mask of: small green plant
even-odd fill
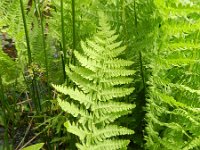
[[[68,132],[72,133],[79,137],[79,141],[76,145],[78,149],[85,150],[98,150],[102,149],[107,150],[126,149],[129,142],[129,140],[119,138],[120,135],[126,135],[133,134],[133,131],[124,127],[116,125],[117,124],[113,122],[118,118],[131,112],[131,110],[136,106],[133,104],[128,104],[123,102],[119,102],[118,98],[123,97],[132,93],[134,89],[126,86],[134,80],[131,76],[136,72],[134,70],[130,70],[126,68],[132,65],[133,61],[124,60],[117,57],[127,48],[124,46],[120,46],[122,42],[116,42],[118,36],[115,31],[110,28],[106,18],[104,15],[100,15],[100,25],[96,34],[94,35],[93,40],[82,41],[81,46],[84,52],[74,51],[75,56],[79,62],[80,66],[69,65],[66,69],[68,77],[76,84],[76,87],[67,87],[63,85],[52,85],[56,90],[61,93],[57,98],[58,102],[62,109],[74,117],[71,121],[68,121],[64,124]],[[70,98],[62,96],[63,95],[70,95]]]

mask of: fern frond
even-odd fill
[[[82,42],[81,41],[81,46],[84,50],[84,53],[89,57],[95,60],[96,59],[102,59],[102,55],[98,53],[101,53],[99,52],[101,48],[100,46],[95,45],[95,50],[99,50],[97,51],[92,50],[94,49],[94,45],[92,48],[88,48],[90,47],[86,46],[86,43]]]
[[[175,84],[170,84],[172,88],[173,87],[174,87],[181,90],[185,92],[187,92],[198,95],[199,97],[200,95],[200,90],[192,89],[192,88],[185,85]]]
[[[93,133],[92,137],[95,142],[99,141],[103,141],[108,138],[110,138],[114,136],[123,135],[127,135],[135,133],[131,130],[124,127],[120,127],[116,125],[109,125],[105,127],[106,128],[94,130],[94,135]]]
[[[104,140],[103,142],[93,145],[88,146],[84,145],[77,144],[77,148],[79,148],[81,150],[103,150],[101,149],[106,150],[113,150],[122,149],[126,149],[126,147],[129,143],[131,141],[125,140]]]
[[[148,124],[147,131],[148,135],[146,138],[147,142],[146,144],[147,148],[156,150],[163,149],[199,149],[199,141],[200,131],[199,133],[200,116],[198,113],[200,106],[200,94],[199,87],[200,83],[199,76],[200,75],[199,68],[200,51],[199,50],[199,26],[200,22],[199,17],[194,17],[199,15],[199,5],[193,1],[187,1],[174,0],[176,1],[168,0],[164,1],[154,0],[157,7],[158,14],[162,19],[162,24],[160,30],[160,34],[163,38],[160,44],[160,48],[157,56],[153,58],[151,63],[152,69],[152,76],[150,81],[149,96],[150,96],[147,107],[148,112],[146,116]]]
[[[119,76],[121,77],[109,78],[102,79],[101,83],[105,83],[103,84],[108,85],[114,86],[117,85],[128,84],[132,82],[134,80],[132,78],[128,77],[123,77]]]
[[[117,68],[131,66],[133,63],[134,62],[125,60],[119,59],[114,58],[116,59],[111,59],[107,61],[105,61],[105,65],[109,68]]]
[[[131,113],[131,110],[127,111],[129,110],[125,110],[125,111],[112,112],[112,113],[104,115],[101,115],[101,117],[99,117],[100,113],[98,116],[98,113],[95,113],[96,116],[95,117],[96,119],[94,120],[94,124],[101,124],[105,125],[113,122],[117,119],[121,117],[130,113]]]
[[[200,146],[200,137],[196,137],[190,141],[187,145],[187,146],[184,147],[183,150],[188,150],[193,149]]]
[[[96,38],[97,41],[96,42],[91,40],[89,40],[85,41],[88,43],[86,43],[88,48],[92,49],[93,50],[98,53],[100,53],[104,51],[106,49],[100,45],[106,44],[105,43],[104,40],[99,38],[100,37],[95,36],[97,37],[93,37]],[[84,49],[83,46],[82,48]]]
[[[84,138],[85,138],[87,134],[89,134],[89,132],[87,132],[87,130],[82,129],[75,124],[74,121],[71,125],[71,123],[67,121],[67,122],[64,123],[64,125],[68,131],[69,132],[73,133],[74,134],[80,138],[80,140],[84,140]]]
[[[76,51],[74,52],[75,56],[82,65],[82,66],[95,72],[98,70],[96,69],[101,67],[102,66],[98,63],[100,62],[97,62],[94,60],[90,58],[85,57],[78,52]]]
[[[97,86],[88,80],[82,77],[74,72],[72,73],[69,71],[67,71],[69,78],[75,82],[73,83],[76,83],[78,87],[80,87],[84,93],[87,93],[93,91],[98,91]]]
[[[92,102],[90,97],[86,95],[77,89],[68,88],[64,86],[58,85],[52,85],[57,91],[63,94],[68,95],[72,98],[77,101],[81,104],[84,104],[87,109],[92,105],[93,105],[93,102]]]
[[[127,70],[121,69],[107,69],[106,71],[106,69],[102,71],[105,75],[106,78],[112,77],[125,76],[129,76],[134,74],[136,72],[134,70],[130,70],[126,69]]]
[[[94,113],[96,116],[100,116],[96,114],[99,114],[97,113],[105,114],[109,113],[118,112],[130,110],[134,108],[135,106],[135,105],[123,103],[111,101],[106,103],[104,102],[100,102],[92,106],[94,107],[90,108],[93,109],[91,110],[96,112]]]
[[[79,137],[81,143],[76,145],[78,149],[85,150],[111,149],[116,150],[121,148],[126,149],[129,140],[118,140],[118,135],[127,135],[135,133],[131,130],[114,124],[114,121],[118,118],[131,112],[136,105],[115,101],[115,99],[129,95],[133,92],[134,88],[123,87],[122,85],[128,84],[133,81],[132,76],[136,71],[128,69],[134,62],[125,60],[119,58],[115,58],[123,52],[126,48],[121,46],[122,42],[117,40],[118,36],[115,31],[110,29],[109,25],[104,18],[100,20],[100,24],[99,31],[94,35],[94,39],[83,41],[81,42],[82,52],[76,50],[74,54],[80,65],[80,66],[69,65],[66,70],[68,77],[75,83],[78,88],[72,88],[54,85],[53,86],[60,94],[69,95],[70,99],[62,100],[58,97],[58,102],[62,109],[78,119],[75,123],[71,124],[67,121],[65,124],[67,131],[74,134]]]
[[[94,80],[96,73],[86,68],[77,66],[70,65],[70,69],[74,72],[79,75],[85,79],[89,80],[91,80],[89,81]]]
[[[111,44],[107,46],[108,50],[113,50],[119,47],[122,43],[123,42],[116,42],[118,43]]]
[[[58,97],[58,102],[62,109],[63,110],[71,114],[75,117],[78,117],[80,115],[84,117],[90,119],[88,118],[92,118],[91,117],[88,111],[83,108],[80,107],[80,109],[76,104],[72,103],[74,102],[70,103],[66,101],[64,101],[59,98]]]
[[[109,38],[107,40],[109,43],[113,43],[114,42],[118,39],[119,35],[115,34],[113,35]],[[105,44],[105,42],[106,41],[102,40],[102,38],[98,36],[94,36],[95,43],[96,42],[101,44]],[[93,41],[88,40],[88,43],[91,47],[95,48],[95,45],[97,45],[92,42]],[[94,47],[93,47],[93,46],[94,46]]]
[[[114,98],[125,97],[123,96],[129,95],[133,92],[134,88],[110,88],[109,90],[109,88],[104,90],[98,91],[97,90],[98,94],[98,99],[99,97],[100,101],[105,101],[110,100]]]

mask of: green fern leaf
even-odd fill
[[[64,101],[59,98],[58,97],[58,102],[62,109],[67,112],[71,114],[75,117],[78,117],[80,115],[89,119],[90,118],[92,117],[90,116],[88,111],[82,108],[79,108],[76,104],[67,102],[68,101]]]
[[[79,101],[80,104],[84,104],[85,105],[87,109],[92,105],[93,105],[93,103],[90,99],[90,97],[86,95],[77,89],[67,88],[63,86],[57,85],[52,85],[57,91],[66,95],[71,95],[69,96],[75,100]]]
[[[93,140],[95,141],[99,140],[97,141],[103,141],[108,138],[110,138],[114,136],[123,135],[127,135],[135,133],[131,130],[123,127],[121,127],[114,125],[109,125],[107,126],[106,127],[102,129],[94,130],[94,134],[92,136]]]
[[[159,35],[162,39],[159,44],[157,54],[159,54],[151,58],[152,75],[150,80],[149,97],[148,103],[146,107],[147,109],[147,113],[146,117],[148,124],[146,130],[148,135],[146,137],[146,148],[158,150],[161,149],[167,150],[182,149],[200,149],[199,140],[200,133],[199,130],[200,119],[199,110],[200,104],[199,102],[200,98],[199,87],[200,83],[199,76],[200,74],[199,69],[199,61],[200,57],[199,48],[199,26],[200,22],[199,17],[199,6],[198,2],[192,1],[168,0],[164,1],[154,0],[158,14],[161,20],[161,25],[159,29]]]
[[[101,101],[105,101],[110,100],[114,98],[125,97],[123,96],[129,95],[133,92],[134,88],[111,88],[109,89],[109,88],[104,90],[98,91],[97,91],[98,93],[98,97]]]
[[[80,143],[76,144],[78,149],[87,150],[110,149],[108,150],[126,149],[129,140],[121,140],[117,137],[120,135],[127,135],[135,133],[131,130],[114,124],[115,120],[131,112],[135,105],[122,102],[115,101],[115,99],[129,95],[134,91],[134,88],[129,88],[123,85],[131,83],[133,81],[132,77],[136,71],[128,69],[133,63],[132,61],[124,60],[116,57],[120,55],[126,48],[121,46],[122,42],[117,40],[118,36],[115,31],[110,29],[109,24],[104,19],[100,19],[100,25],[99,30],[95,36],[94,34],[94,39],[83,41],[81,42],[82,52],[78,51],[73,52],[80,66],[69,65],[66,69],[66,72],[70,80],[74,82],[77,87],[72,88],[63,86],[53,85],[56,90],[62,94],[69,95],[70,99],[62,100],[58,96],[57,100],[62,109],[76,118],[76,121],[72,120],[72,125],[69,121],[65,123],[67,131],[79,137]]]
[[[77,147],[81,150],[103,150],[101,149],[106,150],[113,150],[122,149],[126,149],[126,147],[129,143],[129,141],[127,140],[103,140],[105,141],[94,145],[91,145],[89,146],[77,144]]]

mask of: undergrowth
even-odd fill
[[[137,0],[122,0],[96,1],[84,0],[80,1],[70,0],[1,0],[0,5],[0,103],[0,149],[20,149],[36,143],[33,147],[37,149],[72,149],[134,149],[139,150],[148,149],[179,150],[200,149],[200,137],[199,128],[200,124],[199,107],[199,19],[200,13],[198,0],[147,0],[143,1]],[[100,15],[103,11],[104,16]]]

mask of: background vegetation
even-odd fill
[[[199,63],[200,55],[199,48],[200,4],[199,0],[97,0],[0,0],[0,33],[1,37],[0,64],[0,149],[6,150],[13,149],[22,149],[30,145],[35,145],[26,149],[65,149],[71,150],[76,149],[86,150],[105,149],[130,149],[141,150],[145,149],[154,150],[179,150],[200,149],[200,114]]]

